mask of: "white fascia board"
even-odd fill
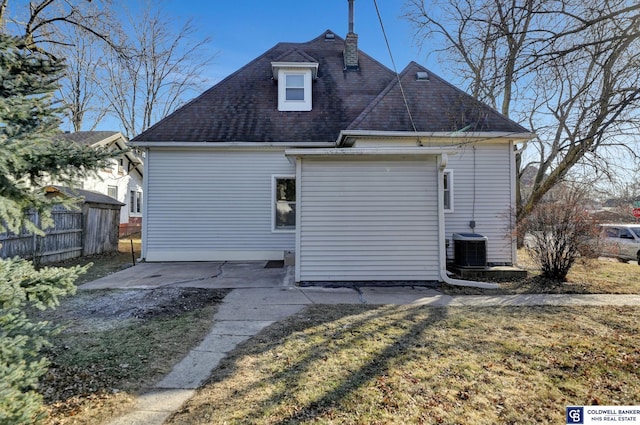
[[[127,159],[132,163],[137,170],[141,177],[143,176],[143,161],[129,149],[129,144],[123,134],[119,132],[93,145],[96,146],[108,146],[115,141],[114,145],[122,151],[126,151],[124,154]]]
[[[168,141],[162,141],[146,142],[140,141],[138,142],[129,142],[129,145],[136,147],[151,148],[159,147],[166,148],[208,148],[206,149],[217,148],[225,149],[232,148],[293,148],[300,148],[304,147],[315,148],[334,147],[336,143],[332,141],[324,142],[307,143],[293,142],[206,142],[190,142]]]
[[[319,63],[315,62],[271,62],[272,67],[273,79],[278,81],[278,74],[280,69],[288,69],[292,70],[297,69],[310,69],[312,72],[312,79],[317,79],[317,74]]]
[[[117,132],[112,135],[93,144],[92,147],[98,147],[107,146],[113,142],[116,141],[117,143],[118,139],[121,139],[126,145],[126,140],[124,136],[121,132]]]
[[[285,150],[285,155],[289,157],[307,157],[311,156],[318,157],[337,157],[341,156],[345,157],[362,156],[423,156],[446,155],[453,155],[458,153],[458,149],[452,148],[428,147],[371,147],[369,148],[344,148],[322,149],[289,149]]]
[[[342,146],[349,146],[354,144],[357,139],[372,138],[393,138],[416,139],[419,141],[429,141],[426,139],[439,138],[447,138],[458,141],[471,141],[480,142],[484,141],[507,140],[517,142],[521,142],[530,140],[536,137],[535,133],[529,132],[520,133],[506,132],[414,132],[392,131],[377,131],[355,130],[342,130],[339,135],[335,145]]]
[[[142,160],[138,157],[130,150],[128,150],[130,143],[129,144],[123,134],[119,132],[113,135],[98,142],[91,146],[96,147],[103,147],[108,146],[113,143],[118,149],[122,151],[126,151],[125,155],[129,161],[137,165],[142,165]]]

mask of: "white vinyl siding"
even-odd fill
[[[342,160],[304,158],[301,162],[299,205],[299,244],[297,281],[439,280],[438,235],[438,207],[436,158],[420,160]]]
[[[273,195],[272,184],[274,175],[295,175],[295,166],[289,162],[281,149],[266,150],[244,150],[196,149],[190,150],[150,149],[147,160],[148,189],[145,194],[147,211],[146,222],[146,248],[145,253],[147,261],[202,261],[283,259],[283,251],[295,249],[295,233],[274,233],[272,221]]]
[[[473,232],[487,236],[487,262],[495,264],[513,264],[512,253],[511,209],[512,195],[511,160],[513,144],[508,143],[476,144],[474,161],[474,149],[472,145],[463,146],[458,155],[450,155],[447,168],[455,171],[454,192],[455,211],[445,214],[445,235],[451,242],[453,233],[472,232],[470,221],[475,221],[476,226]],[[449,244],[448,259],[453,260],[453,243]]]

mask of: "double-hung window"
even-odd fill
[[[453,171],[449,170],[445,170],[443,173],[443,208],[445,212],[451,212],[454,210],[453,199],[454,201],[453,194]]]
[[[285,82],[286,86],[285,91],[285,101],[305,101],[305,75],[301,73],[285,73]]]
[[[291,231],[295,230],[296,224],[296,185],[295,178],[291,176],[275,176],[273,180],[273,229],[276,231]]]

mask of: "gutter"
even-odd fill
[[[443,154],[438,162],[439,167],[438,172],[438,234],[440,265],[440,277],[444,283],[456,286],[473,287],[485,289],[498,289],[499,287],[497,283],[489,282],[481,282],[458,279],[451,278],[447,273],[446,264],[445,226],[444,210],[443,205],[443,181],[442,174],[447,165],[448,159],[447,155]]]
[[[427,147],[364,147],[362,148],[341,148],[319,149],[289,149],[285,150],[285,155],[294,157],[303,156],[329,157],[344,156],[350,157],[355,156],[413,156],[452,155],[459,152],[459,148]]]
[[[395,131],[378,131],[356,130],[342,130],[339,135],[335,143],[338,147],[348,146],[352,146],[358,138],[402,138],[406,139],[407,137],[416,138],[421,142],[427,142],[427,139],[442,138],[464,141],[489,141],[499,139],[507,139],[515,141],[527,141],[537,136],[533,133],[529,132],[463,132],[458,131],[448,132],[417,132]]]
[[[175,148],[219,148],[223,149],[234,148],[283,148],[326,148],[335,147],[335,142],[316,142],[312,143],[294,142],[225,142],[209,141],[191,142],[169,141],[132,141],[127,144],[136,147],[141,147],[146,148],[150,147]]]

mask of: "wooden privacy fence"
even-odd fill
[[[0,258],[6,258],[19,257],[32,260],[39,264],[53,263],[73,258],[107,252],[117,251],[121,203],[104,195],[108,199],[97,198],[92,193],[85,197],[80,210],[69,210],[59,206],[54,207],[52,214],[54,225],[44,230],[46,236],[40,236],[23,232],[16,234],[9,232],[0,234]],[[26,217],[40,227],[40,217],[35,213],[31,213]]]

